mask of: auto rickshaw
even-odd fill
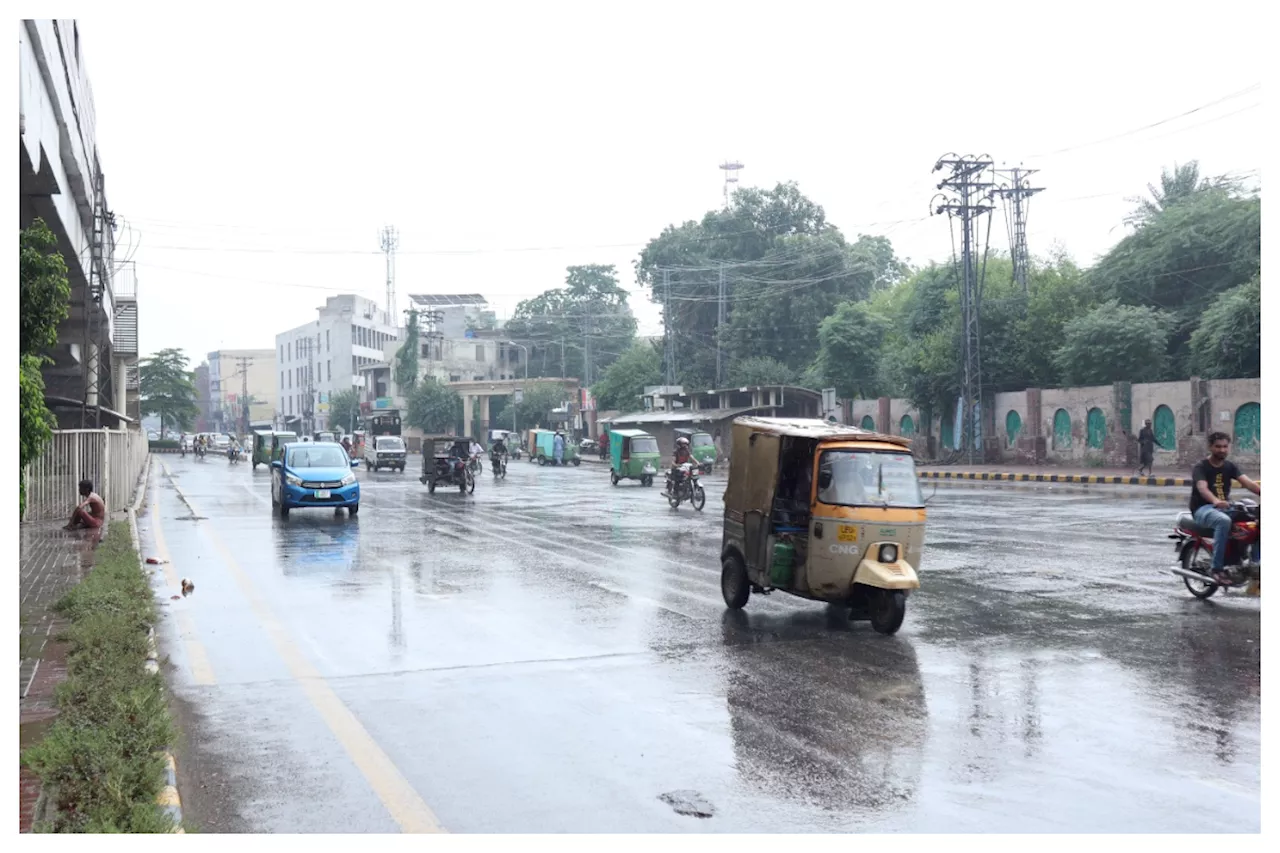
[[[655,477],[659,470],[661,458],[656,437],[639,430],[611,430],[609,445],[611,461],[610,481],[615,487],[623,479],[639,480],[644,487],[652,486]]]
[[[254,471],[259,464],[270,465],[271,459],[271,449],[273,432],[269,430],[254,430],[252,439],[251,462]]]
[[[675,438],[683,437],[689,439],[691,455],[703,473],[711,473],[717,458],[713,437],[705,431],[688,428],[675,428],[673,431]]]
[[[283,459],[284,447],[285,445],[299,441],[297,433],[290,431],[276,431],[271,433],[271,446],[269,463]]]
[[[450,486],[457,485],[462,494],[474,493],[475,479],[467,464],[470,454],[470,439],[446,435],[429,435],[422,438],[423,464],[420,481],[428,486],[429,493],[434,494],[438,485]]]
[[[920,586],[917,574],[924,542],[926,512],[908,439],[818,420],[744,417],[734,420],[722,540],[722,593],[727,606],[737,610],[746,605],[752,592],[766,594],[779,590],[804,598],[848,607],[850,620],[869,620],[878,633],[895,634],[905,618],[907,594]]]
[[[536,461],[539,465],[555,464],[554,448],[555,430],[530,429],[530,462]],[[564,443],[562,459],[564,465],[572,464],[576,466],[581,466],[581,459],[578,450],[573,444],[569,436],[565,436],[561,433]]]

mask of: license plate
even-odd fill
[[[857,542],[857,526],[840,525],[838,532],[838,541],[845,542]]]
[[[328,499],[330,496],[330,490],[318,490],[314,492],[315,498],[320,499]]]

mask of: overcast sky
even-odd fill
[[[1028,225],[1033,255],[1059,244],[1084,265],[1122,236],[1121,218],[1162,167],[1198,158],[1205,174],[1257,172],[1262,157],[1261,51],[1239,41],[1262,24],[1257,5],[1216,2],[1188,12],[1128,3],[1056,5],[1052,16],[1026,4],[963,6],[973,30],[962,39],[954,5],[842,3],[736,4],[639,4],[438,4],[374,16],[114,15],[79,20],[84,54],[93,90],[109,203],[131,229],[120,232],[138,264],[141,350],[184,347],[195,365],[214,348],[273,347],[275,334],[312,319],[327,295],[353,291],[385,302],[384,265],[377,234],[384,223],[398,227],[397,295],[402,310],[409,292],[480,292],[505,316],[519,300],[561,284],[567,264],[615,263],[647,334],[660,332],[659,313],[635,284],[632,263],[642,245],[669,223],[695,219],[721,204],[722,160],[740,159],[742,185],[765,187],[793,179],[846,235],[883,234],[913,263],[951,257],[946,218],[928,216],[938,156],[954,150],[1040,170]],[[1003,223],[996,220],[991,246],[1006,248]]]

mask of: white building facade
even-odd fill
[[[338,426],[348,428],[349,424],[331,425],[329,417],[329,399],[334,392],[363,388],[361,368],[382,361],[384,348],[401,337],[402,332],[391,317],[373,301],[357,295],[348,294],[329,298],[325,306],[319,309],[317,319],[276,336],[274,413],[277,426],[308,433]]]

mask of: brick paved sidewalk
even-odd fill
[[[66,648],[55,639],[65,623],[51,611],[51,606],[88,574],[93,565],[94,549],[105,531],[62,531],[60,522],[39,522],[19,525],[20,553],[20,750],[39,741],[56,715],[53,691],[66,676]],[[30,832],[40,788],[38,778],[20,767],[20,832]],[[122,523],[124,514],[115,514],[108,523]]]

